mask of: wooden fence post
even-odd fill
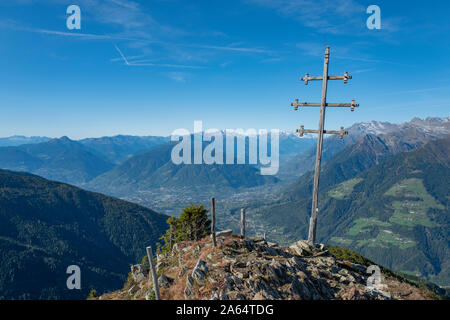
[[[169,244],[170,250],[172,250],[173,244],[173,225],[171,222],[170,226],[169,239]]]
[[[211,204],[212,208],[211,215],[212,219],[211,230],[212,238],[213,242],[213,246],[216,247],[217,245],[216,241],[215,224],[215,199],[213,196],[211,199]]]
[[[245,238],[245,209],[241,209],[241,238]]]
[[[146,249],[150,267],[152,275],[153,284],[155,295],[155,300],[160,300],[160,294],[159,289],[158,280],[155,268],[152,251],[152,247],[150,246],[149,245]]]

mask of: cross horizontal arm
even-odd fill
[[[323,133],[326,134],[336,134],[340,135],[341,140],[342,139],[344,135],[348,135],[348,131],[344,131],[344,127],[341,127],[339,131],[335,130],[324,130]],[[305,133],[319,133],[319,130],[308,129],[304,129],[304,126],[302,125],[301,124],[300,129],[297,129],[296,132],[298,132],[301,138],[304,134]]]
[[[348,80],[353,78],[351,77],[353,76],[348,75],[348,72],[345,72],[343,76],[328,76],[327,79],[330,80],[344,80],[344,83],[347,83]],[[324,77],[310,77],[308,73],[304,75],[306,76],[304,78],[303,76],[300,80],[305,82],[305,85],[307,85],[309,81],[319,80],[323,80]]]
[[[328,107],[350,107],[352,112],[353,111],[355,107],[359,107],[359,104],[356,104],[354,99],[351,103],[326,103],[325,106]],[[295,110],[299,110],[298,109],[299,106],[304,107],[320,107],[321,105],[321,103],[309,103],[307,102],[301,103],[300,104],[298,99],[296,99],[295,102],[291,103],[291,106],[293,106]]]
[[[343,75],[345,76],[330,76],[329,75],[328,80],[347,80],[352,79],[352,76],[348,75],[347,76]],[[344,81],[345,84],[348,81]]]

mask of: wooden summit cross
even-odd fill
[[[326,99],[327,95],[327,90],[328,80],[343,80],[345,84],[351,78],[346,71],[343,76],[328,76],[329,61],[330,53],[330,47],[327,45],[325,52],[323,75],[322,77],[310,77],[308,73],[302,78],[300,80],[305,82],[306,86],[309,81],[318,80],[322,80],[322,92],[321,103],[299,103],[298,98],[291,105],[297,111],[299,106],[306,107],[320,107],[320,117],[318,130],[304,129],[303,125],[295,131],[302,137],[304,133],[318,133],[317,151],[316,154],[315,171],[313,189],[312,208],[308,238],[308,242],[314,246],[316,239],[316,231],[318,208],[318,194],[320,170],[322,154],[323,134],[339,134],[341,139],[349,132],[344,131],[344,127],[341,127],[339,131],[329,130],[324,130],[325,113],[326,107],[349,107],[353,112],[355,107],[359,107],[359,104],[356,104],[354,99],[351,103],[327,103]]]

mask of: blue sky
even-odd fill
[[[349,102],[353,98],[362,105],[353,114],[347,109],[334,109],[327,112],[326,129],[338,129],[341,125],[348,126],[355,122],[375,120],[395,122],[407,121],[415,117],[448,116],[450,109],[450,38],[449,1],[271,0],[197,0],[193,1],[159,0],[144,1],[118,0],[0,0],[0,101],[2,113],[0,120],[0,137],[18,134],[57,137],[66,135],[74,139],[120,134],[149,135],[168,135],[177,128],[193,129],[193,120],[203,120],[204,128],[242,128],[295,130],[300,124],[313,128],[317,127],[319,109],[315,108],[293,111],[289,104],[296,98],[310,102],[320,102],[321,83],[314,82],[307,86],[298,80],[307,72],[312,76],[322,74],[324,43],[331,46],[330,75],[342,75],[345,70],[354,78],[345,85],[339,80],[329,84],[328,102]],[[81,9],[81,30],[68,30],[66,26],[66,7],[76,3]],[[381,8],[381,30],[368,30],[366,8],[373,3]]]

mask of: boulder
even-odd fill
[[[131,266],[131,271],[134,282],[140,282],[145,279],[145,278],[148,274],[149,270],[149,267],[143,264],[137,264]]]
[[[297,255],[302,256],[307,256],[312,254],[313,249],[309,244],[308,242],[304,240],[299,240],[301,241],[298,241],[289,246],[289,248],[293,250]]]
[[[216,237],[223,237],[232,235],[233,231],[230,229],[226,229],[228,230],[224,230],[222,231],[216,232]]]
[[[200,285],[204,285],[205,283],[206,275],[208,271],[208,268],[205,261],[201,259],[199,259],[191,274],[194,280]]]

